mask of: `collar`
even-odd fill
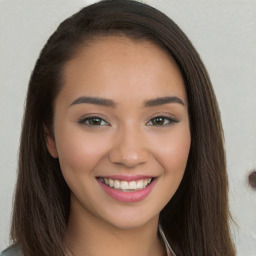
[[[165,245],[167,253],[167,256],[176,256],[176,255],[172,249],[168,241],[167,240],[165,235],[160,225],[159,227],[159,232],[162,239]]]

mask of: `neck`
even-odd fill
[[[96,256],[100,255],[109,256],[128,256],[132,255],[149,256],[162,256],[166,255],[164,247],[158,236],[158,216],[143,225],[138,227],[122,229],[114,226],[101,220],[99,220],[94,216],[83,213],[79,211],[75,211],[71,208],[65,241],[67,248],[67,256],[80,256],[85,255]]]

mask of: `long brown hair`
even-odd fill
[[[66,62],[71,59],[80,46],[93,39],[111,35],[123,35],[135,40],[148,40],[158,45],[167,51],[175,60],[180,69],[185,83],[189,107],[190,128],[192,141],[187,165],[184,177],[176,193],[160,214],[160,223],[170,244],[177,256],[235,256],[235,251],[230,236],[229,226],[228,193],[228,187],[223,140],[223,135],[218,106],[208,74],[197,52],[188,39],[175,23],[165,15],[157,10],[145,4],[128,0],[116,0],[114,1],[104,1],[94,4],[83,9],[60,24],[55,33],[49,38],[38,59],[31,77],[28,90],[20,147],[18,178],[14,206],[11,235],[14,242],[19,243],[25,256],[62,256],[64,252],[63,237],[65,233],[69,214],[69,207],[70,191],[62,176],[58,160],[51,157],[47,150],[45,140],[45,127],[53,132],[52,122],[54,113],[53,108],[55,97],[61,89],[63,72]]]

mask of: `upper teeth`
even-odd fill
[[[134,181],[115,180],[109,178],[100,178],[100,179],[102,182],[110,187],[120,190],[126,191],[129,190],[137,190],[145,188],[152,180],[152,178],[142,179]]]

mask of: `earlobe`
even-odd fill
[[[45,136],[46,145],[49,153],[53,158],[58,158],[58,153],[56,147],[56,145],[54,137],[52,133],[49,129],[44,126]]]

